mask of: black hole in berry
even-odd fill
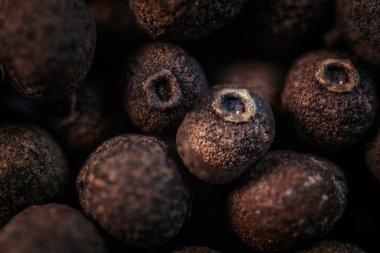
[[[349,77],[346,69],[344,66],[336,65],[337,64],[334,64],[327,66],[324,74],[326,79],[334,83],[339,84],[344,84],[348,82],[349,81]]]
[[[152,86],[153,91],[157,96],[160,100],[165,102],[169,101],[172,95],[171,83],[170,82],[169,78],[168,78],[164,76],[162,77],[160,77],[152,81]]]
[[[246,111],[245,105],[240,97],[233,94],[227,94],[222,98],[221,105],[226,111],[236,113],[242,113]]]

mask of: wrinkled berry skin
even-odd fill
[[[257,165],[253,166],[236,189],[230,193],[228,203],[228,211],[231,225],[234,231],[245,244],[259,251],[268,252],[286,251],[301,247],[313,240],[328,233],[340,218],[345,210],[347,195],[347,188],[344,173],[333,164],[319,157],[287,151],[269,152]]]
[[[380,64],[380,28],[378,24],[380,23],[380,0],[363,0],[359,1],[353,0],[338,0],[337,7],[337,16],[340,27],[342,27],[342,31],[345,39],[349,47],[360,57],[366,60],[370,63],[377,65]]]
[[[38,128],[30,126],[12,125],[8,125],[0,127],[0,226],[4,225],[13,215],[30,205],[47,203],[51,201],[65,190],[68,174],[67,164],[62,152],[54,140],[44,131]]]
[[[166,0],[130,0],[131,8],[135,14],[138,22],[152,37],[173,40],[184,40],[197,38],[205,36],[217,29],[229,23],[240,11],[247,0],[202,0],[198,1],[192,0],[178,0],[174,1]]]
[[[124,93],[124,102],[125,108],[131,120],[138,128],[147,133],[163,133],[176,128],[185,116],[186,112],[190,110],[198,100],[200,96],[204,94],[207,88],[207,81],[202,69],[196,60],[190,56],[179,47],[171,44],[163,43],[154,43],[146,45],[133,55],[128,64],[127,71],[123,85]]]
[[[344,242],[330,241],[323,241],[325,242],[318,243],[306,250],[300,251],[297,253],[365,253],[367,252],[353,244],[352,244]]]
[[[177,133],[177,150],[183,162],[192,174],[207,183],[222,184],[230,182],[239,176],[250,166],[265,154],[271,145],[275,134],[275,125],[273,115],[269,106],[263,98],[258,94],[247,89],[235,88],[235,85],[227,85],[214,85],[208,95],[203,97],[195,109],[187,114],[180,126]]]
[[[317,51],[306,54],[296,61],[288,74],[285,86],[282,95],[282,110],[292,127],[296,129],[300,137],[314,147],[327,150],[337,150],[345,148],[354,144],[361,140],[367,133],[374,121],[378,105],[377,97],[373,80],[366,70],[358,63],[345,54],[325,51]]]
[[[5,0],[0,2],[0,38],[0,60],[4,66],[10,83],[16,91],[29,98],[42,102],[48,102],[58,100],[72,93],[85,77],[91,65],[95,49],[96,33],[95,25],[83,0],[69,0],[65,1],[57,0],[46,1],[44,0],[22,1]]]
[[[14,252],[21,253],[43,253],[47,252],[66,253],[106,253],[107,251],[100,235],[95,226],[80,212],[68,206],[56,204],[49,204],[40,206],[32,206],[26,209],[14,217],[0,232],[1,253],[10,253]]]
[[[175,162],[168,154],[168,147],[156,138],[137,135],[123,135],[111,139],[103,143],[89,158],[84,165],[77,179],[77,188],[81,205],[86,215],[93,219],[110,234],[120,240],[138,248],[153,248],[165,243],[177,235],[188,215],[189,203],[189,193]]]

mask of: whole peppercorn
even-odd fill
[[[188,1],[182,0],[178,1],[160,0],[130,0],[131,7],[137,18],[138,23],[152,36],[155,37],[176,40],[180,40],[198,38],[209,34],[215,30],[230,22],[239,12],[245,4],[246,0],[212,0]]]
[[[304,55],[297,61],[289,72],[284,90],[282,96],[282,106],[285,113],[302,138],[312,145],[322,149],[333,150],[341,149],[351,145],[359,141],[367,132],[373,123],[377,110],[377,99],[373,81],[366,71],[360,65],[353,61],[344,54],[322,51],[318,51]]]
[[[163,43],[152,43],[144,47],[138,51],[129,63],[125,81],[123,85],[125,89],[124,94],[125,107],[133,123],[143,131],[146,132],[162,133],[178,126],[184,117],[187,111],[190,110],[199,97],[207,89],[207,82],[202,69],[196,61],[179,47],[174,45]]]
[[[275,125],[272,112],[269,106],[261,96],[254,92],[243,89],[234,88],[228,85],[217,85],[212,88],[209,95],[204,97],[196,108],[187,114],[180,126],[177,133],[177,150],[182,160],[192,174],[204,181],[209,183],[220,184],[227,183],[235,179],[260,158],[262,157],[269,148],[274,138],[275,130]]]
[[[359,56],[373,64],[380,64],[380,29],[378,25],[380,21],[380,0],[363,0],[359,1],[353,0],[339,0],[337,4],[337,13],[338,21],[342,28],[345,39],[350,48]]]
[[[375,177],[380,181],[380,129],[379,125],[377,125],[377,129],[375,133],[371,138],[367,146],[365,155],[366,157],[366,161],[367,165]]]
[[[171,253],[219,253],[219,251],[216,251],[212,249],[205,247],[200,247],[193,246],[189,247],[186,247],[175,250]]]
[[[88,152],[92,152],[95,148],[108,138],[111,137],[112,132],[111,129],[111,118],[108,113],[107,106],[104,102],[102,91],[95,83],[86,83],[86,85],[82,87],[65,100],[61,101],[53,107],[51,114],[50,125],[54,130],[68,149],[73,152],[88,155]]]
[[[33,206],[26,209],[14,217],[0,232],[0,245],[2,253],[9,253],[13,252],[22,253],[43,253],[47,252],[64,253],[74,253],[78,252],[87,253],[103,253],[107,252],[101,237],[96,228],[85,216],[78,211],[67,206],[56,204],[50,204],[41,206]]]
[[[298,253],[365,253],[367,252],[357,246],[349,243],[344,242],[328,241],[323,241],[325,242],[318,243],[306,250],[301,251]]]
[[[11,84],[17,91],[23,95],[38,101],[51,101],[60,99],[70,94],[85,77],[91,65],[94,53],[96,36],[95,24],[90,16],[83,0],[53,0],[49,1],[39,0],[16,2],[12,0],[5,0],[0,3],[0,58],[5,68]]]
[[[275,113],[279,110],[280,104],[280,97],[283,81],[283,72],[280,67],[274,64],[256,61],[242,61],[219,67],[214,70],[215,78],[214,83],[226,83],[237,84],[236,88],[245,88],[251,91],[255,91],[261,94],[265,100],[269,103],[272,109]]]
[[[0,226],[4,225],[12,216],[29,205],[46,203],[50,201],[65,189],[68,173],[66,162],[61,150],[48,134],[39,128],[14,125],[0,126]]]
[[[155,247],[166,242],[176,236],[188,215],[189,203],[189,193],[174,160],[168,156],[168,147],[156,138],[136,135],[125,135],[116,137],[105,142],[90,156],[78,176],[77,185],[81,205],[87,215],[97,221],[101,227],[114,236],[134,247],[143,248]]]
[[[284,251],[300,247],[312,240],[329,232],[343,214],[346,205],[347,191],[345,177],[342,171],[333,164],[325,160],[311,155],[301,154],[289,151],[279,151],[269,153],[255,166],[250,170],[244,182],[233,191],[229,197],[228,208],[230,220],[234,231],[247,245],[260,251],[271,252]]]

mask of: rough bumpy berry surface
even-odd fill
[[[73,94],[68,98],[53,107],[51,121],[51,126],[65,145],[70,150],[74,152],[85,153],[91,152],[111,135],[111,118],[108,114],[102,93],[102,91],[92,83],[86,83],[86,85]]]
[[[310,248],[306,250],[301,251],[298,253],[367,253],[364,250],[354,245],[348,243],[342,242],[330,241],[326,241],[317,244]]]
[[[180,126],[177,133],[177,150],[184,163],[193,175],[209,183],[214,183],[218,184],[230,182],[237,177],[262,156],[269,148],[274,138],[275,130],[273,115],[269,106],[261,96],[245,89],[236,89],[228,85],[219,85],[212,88],[209,95],[204,97],[193,111],[189,112]],[[216,102],[221,100],[220,108],[215,108]]]
[[[77,184],[81,204],[86,214],[97,222],[109,233],[135,247],[153,247],[168,241],[178,234],[188,214],[189,202],[189,193],[175,163],[168,155],[168,149],[164,143],[159,141],[155,138],[136,135],[125,135],[116,137],[105,142],[92,154],[85,164],[78,177]]]
[[[341,25],[345,39],[350,47],[357,55],[374,64],[380,64],[380,28],[378,24],[380,23],[380,0],[363,0],[359,1],[355,0],[339,0],[337,6],[337,17]]]
[[[215,71],[215,83],[227,83],[236,84],[236,88],[246,88],[251,91],[260,93],[269,104],[274,112],[278,112],[280,105],[280,96],[282,88],[284,74],[280,67],[274,64],[262,62],[248,61],[243,62],[239,62],[224,66],[221,67]]]
[[[197,247],[193,246],[195,247],[186,247],[178,249],[172,252],[173,253],[219,253],[219,251],[216,251],[212,249],[205,247]]]
[[[159,133],[167,131],[178,126],[184,117],[187,111],[191,109],[198,99],[205,91],[207,87],[207,82],[202,69],[196,61],[179,47],[170,44],[162,43],[152,43],[139,50],[130,60],[124,84],[125,92],[124,96],[125,102],[125,107],[133,123],[145,132],[150,132]]]
[[[55,204],[50,204],[41,206],[33,206],[28,208],[13,218],[0,232],[1,253],[10,253],[14,252],[21,253],[42,253],[46,252],[65,253],[106,253],[107,251],[101,238],[95,226],[82,214],[78,211],[67,206]]]
[[[326,234],[336,223],[342,215],[346,205],[347,191],[345,177],[342,171],[333,164],[318,157],[286,151],[269,152],[256,166],[251,168],[244,182],[233,191],[229,197],[228,208],[231,225],[238,236],[248,245],[260,251],[270,252],[283,251],[299,247],[313,239]]]
[[[140,25],[154,37],[179,40],[184,39],[188,39],[202,37],[230,22],[239,12],[247,0],[202,0],[198,1],[192,0],[178,0],[174,1],[166,0],[130,0],[131,7],[135,14]]]
[[[29,205],[46,203],[50,201],[65,189],[68,173],[66,162],[64,157],[60,149],[47,133],[38,128],[13,125],[0,127],[0,226],[6,222],[15,214]]]
[[[346,55],[338,53],[322,51],[318,51],[304,55],[297,61],[289,72],[284,90],[282,96],[282,108],[291,123],[297,130],[300,136],[312,145],[320,148],[333,150],[344,148],[353,144],[360,140],[367,132],[374,121],[377,110],[377,97],[373,82],[366,70]]]
[[[39,101],[51,101],[60,99],[70,94],[85,77],[91,65],[94,53],[96,36],[95,24],[90,15],[83,0],[70,0],[66,1],[58,0],[47,1],[43,0],[23,1],[3,0],[0,4],[0,53],[0,59],[6,68],[7,74],[12,85],[20,94]]]
[[[377,130],[374,135],[371,138],[366,149],[366,159],[367,165],[375,177],[380,181],[380,132],[379,125],[377,125]]]

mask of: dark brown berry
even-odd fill
[[[0,3],[0,52],[0,60],[4,65],[11,84],[17,91],[23,95],[38,101],[51,101],[60,99],[73,92],[86,75],[91,65],[95,48],[96,32],[94,23],[87,9],[83,0],[69,0],[65,1],[57,0],[46,1],[42,0],[26,1],[17,3],[11,0],[5,0]]]
[[[156,138],[136,135],[125,135],[116,137],[105,142],[92,154],[83,167],[77,180],[80,202],[86,214],[93,219],[108,232],[119,239],[133,246],[144,248],[157,246],[166,242],[176,236],[188,215],[189,203],[189,193],[174,160],[168,156],[168,147]]]
[[[86,85],[82,87],[66,99],[55,105],[51,114],[50,125],[68,149],[73,152],[83,154],[87,154],[92,151],[104,141],[112,135],[111,126],[112,121],[108,111],[102,91],[102,90],[93,83],[86,83]]]
[[[366,149],[366,154],[365,152],[367,165],[375,177],[380,181],[380,131],[379,124],[377,124],[377,128],[375,133],[371,138]]]
[[[269,104],[274,112],[278,112],[280,105],[280,97],[283,81],[283,72],[281,68],[274,64],[264,62],[252,61],[244,61],[240,62],[237,62],[222,66],[216,69],[214,75],[215,75],[214,82],[217,83],[227,83],[236,84],[236,88],[243,88],[260,93]]]
[[[78,211],[67,206],[55,204],[50,204],[41,206],[33,206],[26,209],[13,218],[0,232],[0,245],[2,253],[43,253],[47,252],[64,253],[106,253],[107,251],[101,237],[96,228],[85,216]]]
[[[125,107],[133,123],[143,131],[148,132],[160,133],[165,132],[178,126],[184,117],[187,111],[191,109],[202,93],[206,90],[207,82],[202,69],[196,61],[179,47],[171,44],[161,43],[152,43],[139,50],[131,59],[129,63],[126,79],[123,85],[125,89],[124,95],[125,103]]]
[[[180,126],[177,133],[177,150],[184,163],[192,174],[205,182],[218,184],[227,183],[235,179],[260,158],[262,157],[269,148],[274,138],[275,130],[275,125],[272,112],[269,106],[261,96],[254,92],[243,89],[234,88],[228,85],[219,85],[212,88],[209,95],[204,97],[196,108],[187,114]]]
[[[230,22],[239,12],[245,4],[246,0],[207,0],[193,1],[181,0],[177,1],[163,0],[130,0],[131,7],[135,14],[138,22],[151,36],[161,38],[178,40],[198,38],[209,34],[215,30]]]
[[[39,128],[14,125],[8,125],[0,128],[0,226],[5,224],[13,215],[30,205],[46,203],[50,201],[65,189],[68,173],[66,162],[64,157],[60,149],[53,139],[45,132]]]
[[[380,0],[339,0],[337,4],[337,16],[346,41],[350,48],[359,56],[373,64],[380,64],[380,28],[378,24],[380,23]]]
[[[342,171],[333,164],[323,159],[311,155],[301,154],[289,151],[278,151],[269,153],[255,166],[251,168],[241,185],[230,194],[228,206],[230,221],[235,232],[247,245],[260,251],[271,252],[283,251],[300,247],[312,240],[328,233],[340,218],[345,210],[347,191],[345,177]]]
[[[367,252],[353,244],[352,244],[344,242],[328,241],[323,241],[325,242],[318,243],[306,250],[301,251],[298,253],[365,253]]]
[[[186,247],[175,250],[171,253],[219,253],[221,252],[205,247],[199,247],[194,246],[190,247]]]
[[[333,10],[333,3],[329,0],[257,0],[249,2],[249,7],[251,11],[246,13],[250,21],[250,27],[248,26],[244,29],[249,29],[254,40],[253,43],[259,44],[260,48],[264,48],[271,53],[289,54],[289,50],[308,47],[312,43],[320,38],[322,33],[327,29],[330,23]]]
[[[285,114],[296,129],[301,137],[312,145],[321,148],[331,150],[344,148],[358,142],[367,132],[373,123],[377,109],[377,99],[373,81],[364,68],[344,54],[324,51],[319,51],[304,55],[297,61],[289,72],[284,90],[282,96],[282,106]]]

